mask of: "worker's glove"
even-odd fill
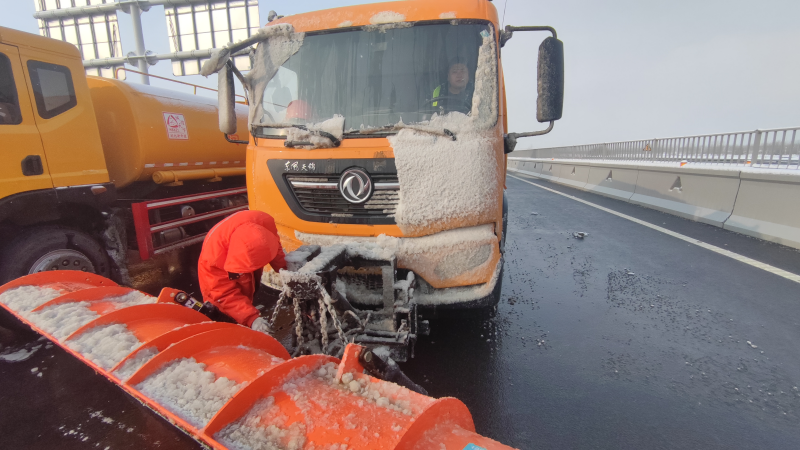
[[[251,327],[253,330],[269,334],[270,334],[274,331],[266,319],[262,317],[258,317],[252,322]]]

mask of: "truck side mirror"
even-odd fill
[[[537,86],[537,122],[549,122],[548,128],[542,131],[519,133],[509,133],[504,138],[505,154],[514,151],[518,138],[542,135],[550,132],[553,128],[554,122],[562,117],[564,92],[564,57],[563,42],[557,39],[556,31],[550,26],[531,26],[521,27],[507,26],[501,34],[501,46],[505,45],[513,36],[515,31],[549,31],[554,35],[545,39],[540,46],[538,55],[537,74],[538,79]]]
[[[235,134],[237,130],[237,119],[235,111],[235,99],[234,74],[227,63],[218,73],[218,96],[219,118],[219,130],[227,135]]]
[[[564,57],[563,42],[553,37],[548,37],[542,43],[539,48],[537,76],[538,76],[537,121],[541,123],[558,120],[562,117],[564,92]]]

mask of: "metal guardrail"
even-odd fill
[[[654,162],[679,162],[684,161],[739,166],[747,166],[767,168],[800,169],[800,127],[763,130],[633,141],[582,145],[541,149],[519,150],[527,156],[534,158],[643,161]]]

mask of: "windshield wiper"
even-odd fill
[[[451,131],[445,128],[429,127],[429,126],[409,124],[405,124],[401,122],[401,123],[381,127],[365,128],[359,130],[349,131],[344,133],[345,136],[374,134],[377,132],[389,132],[404,129],[408,129],[450,138],[452,141],[456,141],[456,135]]]
[[[324,137],[330,140],[333,147],[339,147],[341,144],[341,140],[337,138],[332,134],[321,130],[309,130],[306,125],[292,124],[283,124],[279,123],[275,124],[268,124],[260,123],[256,126],[267,128],[279,129],[286,128],[297,128],[308,132],[311,134]],[[313,146],[313,143],[306,141],[291,141],[287,139],[284,143],[284,146],[288,148],[294,148],[300,146]]]

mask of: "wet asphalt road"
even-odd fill
[[[507,182],[510,205],[509,229],[502,299],[495,314],[474,313],[438,318],[432,322],[432,335],[418,342],[415,359],[403,365],[408,375],[436,396],[456,396],[465,402],[472,412],[479,432],[521,449],[800,449],[800,285],[509,177]],[[60,349],[43,345],[28,361],[0,364],[0,448],[199,448],[197,444]],[[800,252],[625,203],[541,181],[534,182],[799,274]],[[34,333],[21,331],[16,321],[3,314],[0,323],[5,350],[41,345]],[[583,241],[571,236],[576,230],[590,233]],[[30,371],[35,367],[44,373],[41,378]]]

